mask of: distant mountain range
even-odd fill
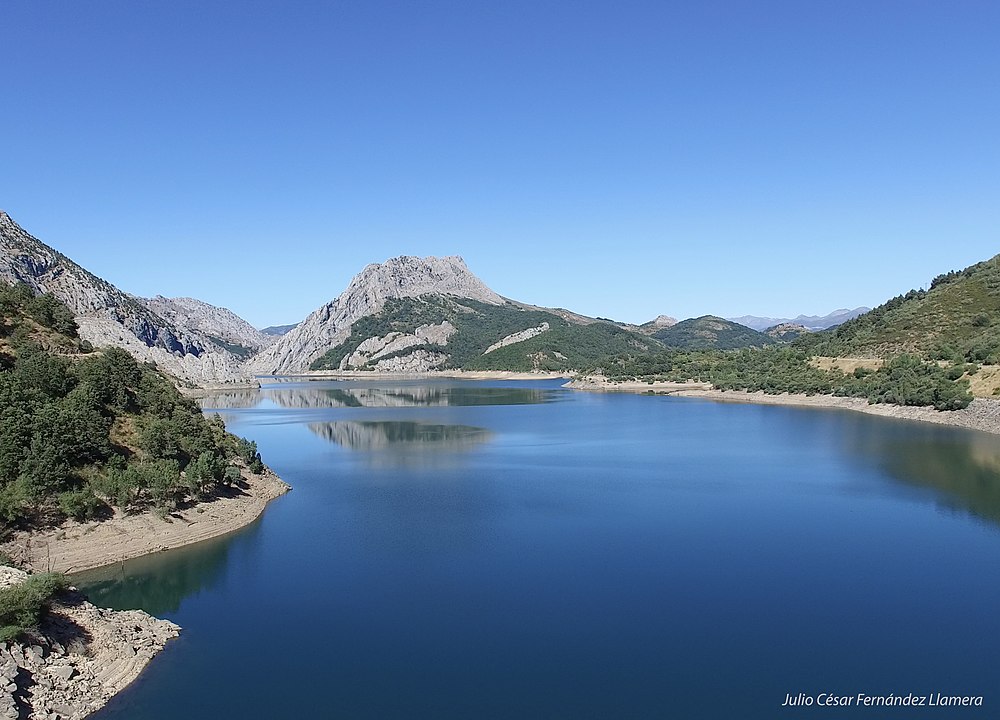
[[[642,335],[612,323],[556,309],[540,308],[504,298],[490,289],[470,271],[460,257],[401,257],[366,267],[336,299],[318,309],[296,327],[249,361],[249,367],[258,374],[278,374],[308,370],[376,370],[384,372],[422,372],[433,369],[567,370],[595,362],[603,355],[638,348],[651,351],[660,345]]]
[[[739,317],[727,318],[731,321],[759,331],[763,331],[779,325],[798,325],[813,331],[829,329],[868,312],[871,308],[859,307],[852,310],[848,309],[838,309],[824,316],[806,315],[800,315],[794,318],[777,318],[746,315]]]
[[[943,358],[996,359],[1000,354],[1000,277],[995,260],[937,277],[929,291],[912,291],[875,309],[837,310],[825,316],[800,316],[790,319],[749,316],[727,319],[705,316],[680,321],[665,315],[638,326],[585,316],[563,309],[543,308],[500,296],[473,274],[460,257],[399,257],[365,267],[342,293],[298,323],[257,330],[230,311],[192,298],[139,298],[123,292],[25,232],[6,213],[0,212],[0,279],[10,283],[23,282],[64,302],[73,312],[82,337],[96,346],[116,345],[185,382],[198,383],[243,380],[259,375],[299,373],[309,370],[374,370],[388,372],[420,372],[432,369],[550,370],[565,371],[593,368],[615,357],[673,349],[731,349],[793,342],[820,355],[862,354],[883,356],[904,350]]]

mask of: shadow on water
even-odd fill
[[[855,452],[871,458],[890,476],[908,486],[933,490],[940,505],[951,509],[967,513],[1000,526],[1000,438],[981,433],[907,423],[895,431],[866,432],[862,425],[854,433],[844,433]]]
[[[73,575],[72,581],[97,607],[114,607],[118,609],[141,609],[155,616],[177,614],[184,599],[210,588],[223,576],[235,537],[229,535],[164,552],[136,558],[120,563]],[[259,532],[259,523],[254,523],[239,533],[241,539],[250,538]]]

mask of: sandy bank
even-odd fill
[[[103,521],[78,522],[70,520],[51,530],[30,533],[20,532],[11,540],[1,545],[0,549],[21,565],[39,571],[78,572],[124,561],[131,558],[195,543],[235,531],[253,522],[263,511],[268,503],[291,488],[266,467],[264,473],[258,476],[243,470],[245,487],[175,512],[162,519],[152,512],[126,516],[118,511],[113,518]]]
[[[954,426],[1000,434],[1000,399],[988,398],[976,398],[966,409],[955,411],[938,411],[928,407],[899,406],[882,404],[876,405],[869,404],[865,399],[825,395],[767,394],[763,392],[725,391],[713,389],[706,383],[680,383],[660,382],[651,384],[642,382],[614,383],[598,378],[588,378],[567,383],[565,387],[592,392],[619,392],[650,393],[711,400],[716,401],[850,410],[874,415]]]

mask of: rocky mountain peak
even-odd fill
[[[491,304],[502,304],[505,300],[490,289],[470,271],[460,256],[432,257],[399,256],[381,263],[368,265],[350,283],[344,294],[364,294],[377,301],[392,298],[414,297],[427,294],[453,295],[477,300]]]
[[[399,256],[381,263],[369,265],[353,278],[345,291],[335,299],[315,311],[298,326],[251,360],[251,369],[261,374],[303,371],[314,358],[349,337],[352,323],[383,308],[388,300],[433,295],[444,295],[475,300],[494,305],[505,304],[505,299],[493,291],[468,269],[460,256],[430,257]]]

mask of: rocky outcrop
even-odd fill
[[[371,366],[373,370],[377,372],[398,374],[417,373],[422,373],[442,367],[449,360],[449,356],[444,353],[433,352],[425,349],[418,349],[408,354],[386,358],[378,361]]]
[[[766,330],[765,334],[777,340],[789,342],[804,334],[811,332],[807,327],[793,323],[782,323]]]
[[[258,374],[276,374],[304,371],[315,358],[349,337],[352,323],[365,316],[376,313],[384,307],[387,300],[433,294],[467,298],[498,306],[506,302],[469,271],[462,258],[456,256],[419,258],[404,256],[368,266],[354,278],[346,290],[334,300],[316,310],[299,325],[251,360],[247,368]]]
[[[179,378],[196,382],[233,380],[243,377],[239,358],[217,341],[193,329],[169,322],[148,306],[144,300],[127,294],[108,282],[96,276],[29,234],[14,222],[7,213],[0,211],[0,279],[9,283],[24,282],[37,292],[50,293],[68,306],[74,314],[80,327],[80,337],[99,347],[110,345],[123,347],[142,361],[153,362],[163,370]]]
[[[489,354],[503,347],[525,341],[549,330],[550,326],[548,322],[542,322],[539,326],[526,329],[509,335],[497,342],[489,346],[483,353],[484,355]]]
[[[341,361],[340,369],[347,370],[365,367],[378,367],[386,364],[379,361],[389,355],[395,354],[399,355],[402,351],[415,346],[430,345],[446,346],[449,337],[457,330],[449,321],[437,324],[428,324],[417,327],[413,333],[406,334],[398,332],[394,332],[382,337],[371,337],[363,341],[354,352]],[[432,353],[424,353],[423,356],[429,357]]]
[[[39,628],[27,642],[0,643],[0,683],[4,684],[0,698],[0,718],[24,718],[52,720],[75,720],[88,716],[106,704],[109,699],[135,679],[150,660],[173,638],[179,634],[179,627],[169,621],[157,619],[139,610],[117,611],[97,608],[72,589],[63,595],[50,609]],[[22,571],[0,566],[0,584],[17,584],[27,577]]]
[[[144,301],[147,307],[172,324],[223,342],[235,347],[245,349],[248,356],[275,342],[278,336],[266,334],[255,328],[227,308],[218,307],[193,298],[167,298],[160,295]]]
[[[678,323],[677,319],[671,316],[662,314],[657,316],[652,322],[653,326],[658,328],[669,327]]]
[[[638,331],[649,335],[677,324],[677,318],[662,314],[652,320],[635,327]]]

